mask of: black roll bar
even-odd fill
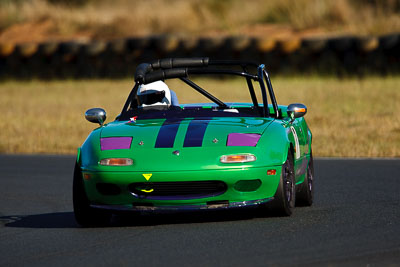
[[[184,82],[209,99],[217,104],[222,108],[227,109],[229,108],[226,104],[214,96],[209,93],[205,90],[190,80],[186,78],[179,78]]]
[[[124,106],[122,113],[128,109],[130,103],[134,102],[135,95],[140,84],[147,84],[155,81],[175,78],[179,78],[184,82],[215,103],[222,108],[229,108],[226,104],[187,78],[189,74],[230,74],[245,77],[251,97],[255,109],[260,110],[254,88],[251,80],[258,81],[261,89],[263,105],[260,116],[266,117],[271,115],[268,106],[268,102],[267,89],[269,94],[276,118],[280,116],[278,107],[269,75],[265,68],[264,64],[259,65],[253,62],[229,60],[212,60],[205,57],[203,58],[170,58],[158,60],[151,63],[143,63],[138,66],[135,73],[135,85],[130,94],[127,101]],[[219,69],[215,68],[211,69],[207,68],[209,65],[220,66],[239,66],[244,70],[242,71],[231,69]],[[247,67],[255,67],[258,74],[252,74],[247,71]]]
[[[135,81],[141,83],[149,83],[156,80],[156,78],[163,79],[174,78],[187,77],[187,72],[184,71],[185,68],[190,68],[190,73],[198,73],[194,71],[203,69],[209,65],[219,65],[240,66],[243,68],[250,66],[257,67],[258,65],[256,63],[243,61],[225,60],[209,60],[209,58],[168,58],[155,61],[151,63],[143,63],[138,66],[135,73]],[[218,71],[222,74],[232,74],[233,70],[214,70],[214,73]],[[252,79],[257,79],[257,77],[253,75]],[[243,72],[242,76],[245,76],[245,72]],[[200,73],[206,73],[205,71]]]
[[[271,80],[270,80],[268,72],[264,69],[266,68],[264,66],[263,72],[266,79],[267,85],[271,100],[275,113],[276,118],[279,118],[280,114],[279,115],[279,110],[275,96],[272,85]]]
[[[263,79],[263,74],[264,64],[260,64],[262,65],[259,65],[257,70],[258,74],[258,81],[260,85],[262,94],[263,104],[263,116],[265,117],[269,116],[268,102],[268,98],[267,98],[265,85]]]

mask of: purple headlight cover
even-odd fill
[[[132,137],[109,137],[107,138],[101,138],[100,140],[101,150],[105,150],[124,149],[130,149],[132,140]]]
[[[261,136],[260,134],[242,133],[232,133],[228,135],[227,146],[256,146]]]

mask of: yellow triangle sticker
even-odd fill
[[[142,174],[143,176],[147,181],[151,178],[152,174]]]

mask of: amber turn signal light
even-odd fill
[[[106,158],[108,159],[103,159],[100,161],[100,165],[109,166],[128,166],[133,164],[133,160],[128,158]]]
[[[251,162],[256,160],[256,158],[254,155],[250,154],[239,154],[237,155],[225,155],[221,156],[220,161],[222,163],[240,163]]]

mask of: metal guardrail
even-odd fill
[[[364,37],[355,37],[351,36],[323,39],[298,39],[278,40],[267,38],[233,37],[221,38],[180,38],[172,36],[155,36],[144,38],[132,38],[108,41],[96,41],[85,43],[74,41],[66,42],[28,43],[15,45],[11,43],[0,43],[0,78],[42,78],[46,79],[57,78],[116,78],[133,76],[135,68],[139,63],[151,61],[158,58],[175,57],[208,57],[214,59],[233,59],[263,62],[271,72],[287,74],[296,73],[304,74],[309,73],[341,75],[354,75],[376,74],[383,75],[400,73],[400,33],[391,35]]]

